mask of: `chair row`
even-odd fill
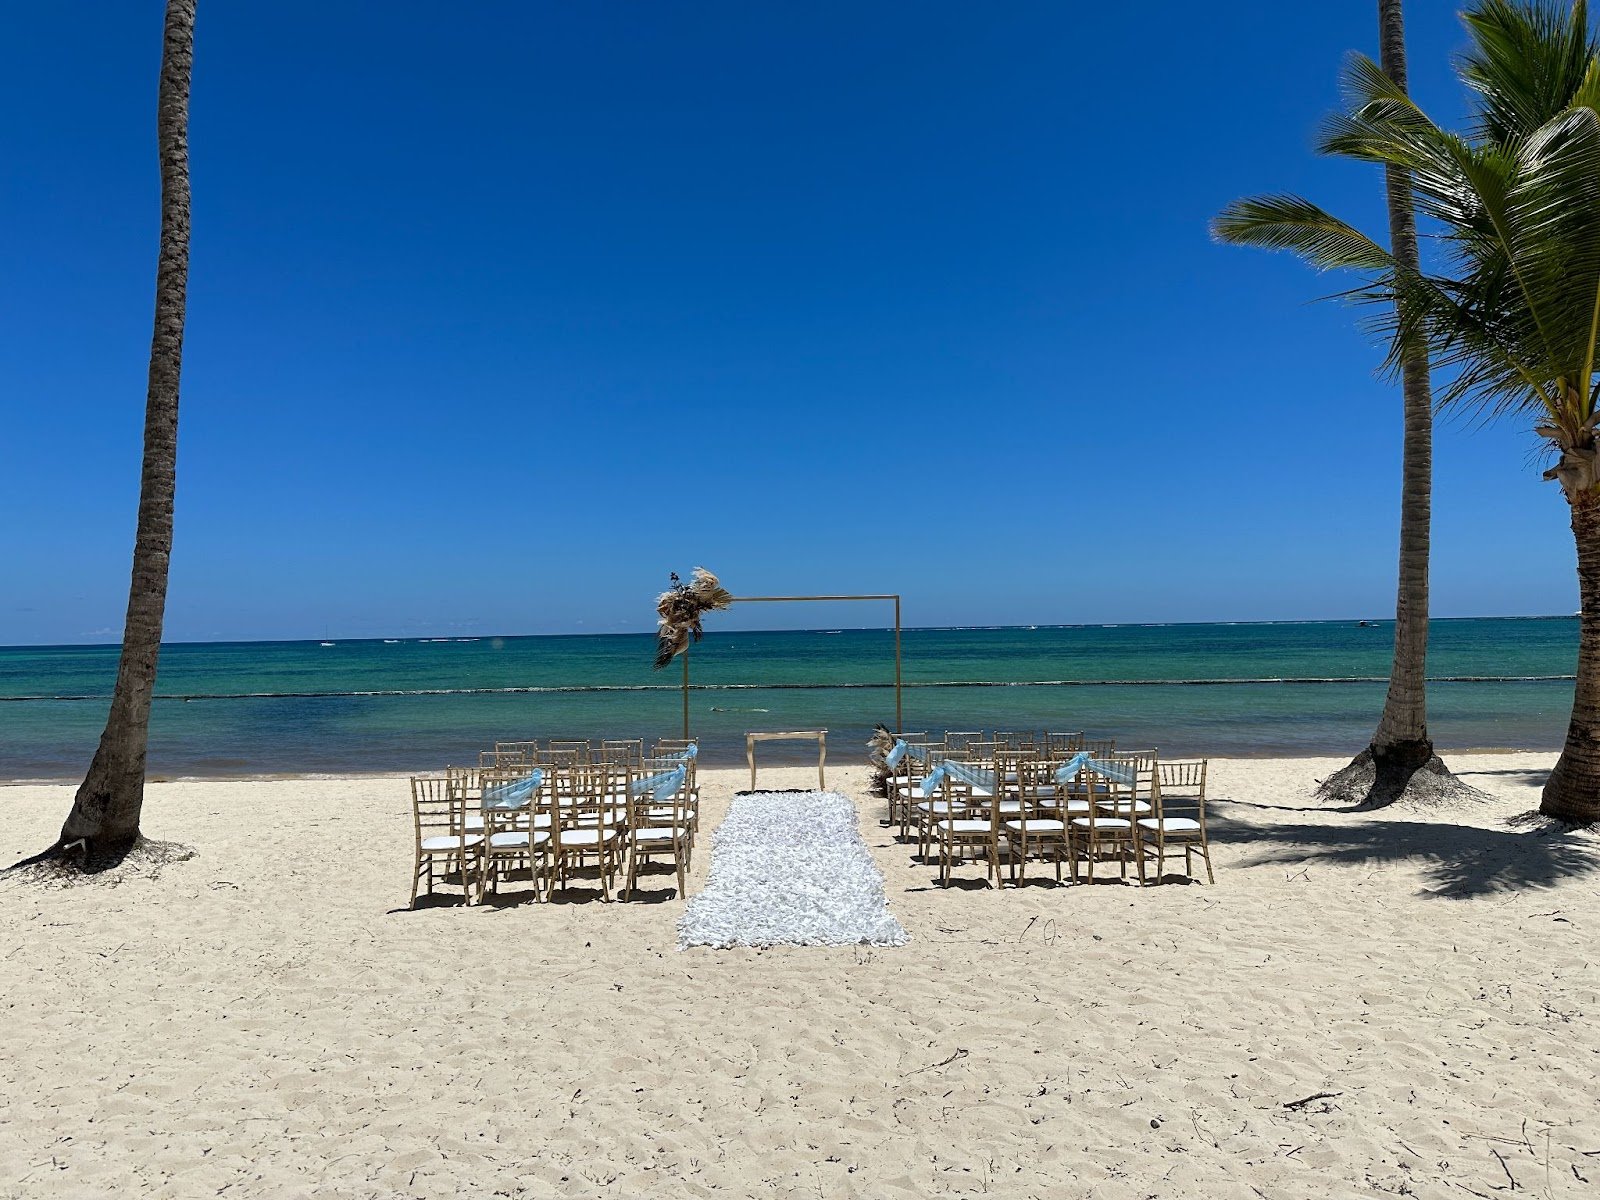
[[[423,886],[431,894],[438,881],[458,882],[469,903],[499,889],[500,882],[516,879],[532,882],[535,899],[548,899],[556,887],[566,888],[576,872],[593,870],[602,898],[608,901],[619,877],[625,877],[623,898],[632,898],[641,864],[664,860],[675,866],[680,897],[692,859],[698,825],[698,797],[693,774],[693,756],[680,753],[637,763],[600,761],[577,764],[446,769],[443,774],[411,778],[414,824],[413,907]]]
[[[1155,750],[1116,751],[1113,743],[1079,743],[1082,748],[1066,755],[1033,748],[992,748],[990,743],[969,743],[959,752],[929,743],[904,758],[900,769],[887,780],[891,822],[899,823],[901,840],[916,840],[924,862],[937,850],[941,884],[948,886],[952,867],[974,856],[984,859],[989,880],[1002,887],[1002,849],[1014,883],[1025,879],[1029,861],[1052,861],[1058,881],[1066,861],[1076,882],[1082,866],[1092,883],[1097,866],[1115,862],[1123,879],[1134,866],[1142,886],[1153,860],[1157,881],[1163,877],[1168,855],[1182,851],[1186,876],[1193,879],[1196,857],[1203,863],[1208,881],[1215,883],[1206,825],[1206,759],[1160,760]],[[1065,740],[1076,735],[1045,735]]]

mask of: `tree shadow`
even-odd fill
[[[1264,827],[1219,818],[1210,822],[1210,841],[1247,848],[1275,844],[1241,860],[1239,866],[1289,865],[1318,861],[1348,866],[1411,863],[1423,869],[1435,886],[1420,889],[1420,896],[1463,898],[1554,887],[1566,879],[1600,874],[1600,839],[1544,822],[1524,830],[1482,828],[1450,823],[1372,818],[1340,824],[1276,824]]]
[[[1463,771],[1456,772],[1458,778],[1465,779],[1481,776],[1501,779],[1508,783],[1516,783],[1529,787],[1542,789],[1551,774],[1550,769],[1537,769],[1520,768],[1516,769]]]

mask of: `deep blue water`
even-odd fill
[[[653,638],[645,634],[431,641],[184,643],[164,647],[151,730],[152,774],[229,774],[427,769],[467,761],[498,738],[677,735],[682,721],[679,669],[651,670]],[[1366,744],[1382,704],[1392,632],[1390,623],[1318,622],[924,630],[904,632],[904,724],[907,729],[1079,729],[1181,754],[1345,754]],[[894,725],[893,637],[887,630],[710,633],[692,652],[691,725],[711,762],[739,757],[745,730],[827,727],[834,756],[854,756],[876,720]],[[1577,635],[1575,618],[1435,620],[1430,640],[1430,723],[1439,746],[1553,748],[1560,744],[1571,702]],[[116,666],[115,646],[0,648],[0,778],[68,778],[82,772],[98,736]],[[976,682],[1039,686],[949,686]]]

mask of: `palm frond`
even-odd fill
[[[1271,195],[1235,201],[1212,221],[1212,234],[1222,242],[1295,252],[1321,269],[1346,269],[1376,273],[1392,269],[1395,264],[1390,253],[1372,239],[1304,198],[1292,195]]]

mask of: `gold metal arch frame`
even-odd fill
[[[895,692],[897,731],[903,728],[901,621],[901,594],[874,594],[868,595],[741,596],[733,597],[731,603],[821,602],[852,601],[892,601],[894,606]],[[690,737],[690,708],[689,703],[690,681],[689,649],[686,645],[681,655],[683,662],[682,692],[683,736],[686,740]]]

